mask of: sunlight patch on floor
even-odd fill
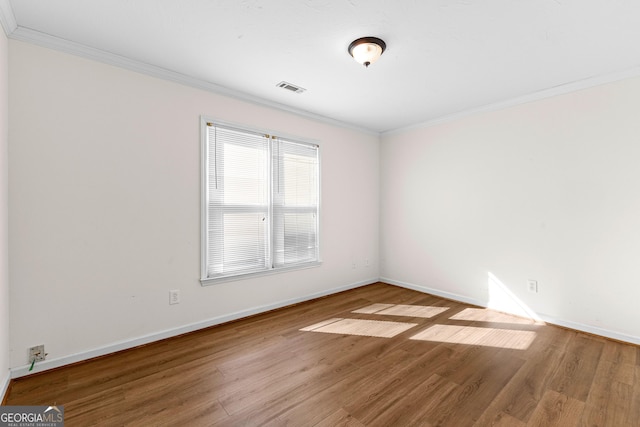
[[[527,350],[536,337],[536,332],[530,331],[490,328],[484,328],[465,326],[443,325],[435,325],[409,338],[415,340],[439,342],[496,347],[510,349]]]
[[[307,331],[338,334],[364,336],[374,337],[391,338],[417,325],[413,323],[357,319],[334,318],[300,329],[300,331]]]
[[[415,305],[388,304],[374,304],[351,312],[354,313],[399,316],[411,317],[428,318],[433,317],[449,309],[449,307],[425,306]]]
[[[449,318],[452,320],[472,321],[491,322],[501,323],[522,324],[535,324],[534,320],[485,309],[473,308],[467,308]]]
[[[352,311],[352,313],[369,314],[373,314],[385,309],[389,308],[394,306],[394,304],[388,304],[377,303],[370,305],[360,309]]]

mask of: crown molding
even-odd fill
[[[9,36],[16,30],[18,26],[9,0],[0,0],[0,23],[2,26],[6,35]]]
[[[626,79],[640,76],[640,66],[623,71],[595,76],[546,89],[526,95],[505,100],[470,109],[464,110],[412,125],[382,132],[380,134],[381,137],[389,136],[415,130],[431,127],[464,118],[476,114],[500,110],[519,105],[569,93],[593,87]]]
[[[373,135],[379,136],[379,132],[317,114],[304,110],[292,107],[255,96],[170,70],[91,47],[23,27],[17,26],[8,38],[37,45],[121,68],[206,91],[212,92],[220,95],[290,113],[312,120],[327,124]],[[8,0],[0,0],[0,2],[8,2]]]

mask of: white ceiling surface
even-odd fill
[[[640,1],[636,0],[347,0],[10,0],[18,30],[33,30],[231,89],[234,94],[253,97],[376,132],[399,129],[576,82],[640,68]],[[385,40],[388,48],[379,61],[367,69],[355,62],[346,52],[350,41],[363,36],[376,36]],[[283,80],[307,89],[299,95],[275,86]]]

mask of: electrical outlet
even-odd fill
[[[527,280],[527,287],[529,292],[534,293],[538,293],[538,284],[536,280]]]
[[[170,295],[169,304],[171,305],[180,303],[180,291],[178,290],[171,290],[169,291]]]
[[[45,360],[46,356],[44,345],[40,345],[29,348],[29,361],[30,363],[36,361],[36,362]]]
[[[370,265],[370,262],[368,258],[365,258],[364,262],[364,266],[367,267],[371,266]]]

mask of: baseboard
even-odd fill
[[[323,291],[248,309],[171,329],[139,337],[129,340],[125,340],[91,350],[40,362],[29,372],[30,365],[19,366],[11,369],[11,375],[7,377],[7,386],[10,378],[17,378],[102,356],[184,334],[231,321],[277,309],[363,286],[377,282],[378,278],[376,277]]]
[[[428,287],[400,281],[385,277],[381,277],[378,281],[385,283],[390,284],[428,294],[452,300],[482,307],[486,307],[486,304],[481,301],[461,295],[450,293],[436,289],[430,288]]]
[[[618,332],[557,318],[543,313],[533,312],[537,317],[546,323],[582,332],[636,345],[640,345],[640,337],[633,336]],[[378,281],[417,291],[452,300],[470,304],[482,307],[488,307],[486,302],[463,296],[423,286],[392,279],[385,277],[381,277]]]
[[[5,377],[0,380],[0,404],[3,405],[5,404],[5,400],[7,396],[7,392],[10,384],[11,378],[11,372],[7,369],[5,372],[4,376]]]
[[[595,335],[631,344],[640,345],[640,337],[633,336],[618,332],[583,324],[556,318],[542,313],[537,313],[541,320],[542,320],[546,323],[551,324],[565,328],[587,333],[593,335]]]

